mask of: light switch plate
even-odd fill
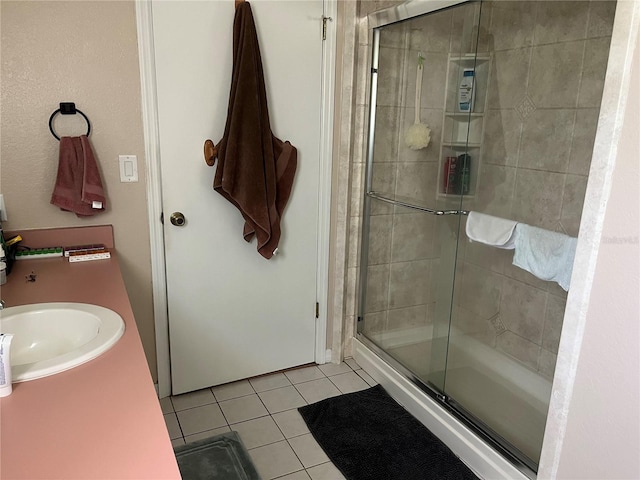
[[[121,182],[128,183],[134,182],[138,182],[138,178],[137,157],[134,155],[119,155],[119,159],[120,175]]]

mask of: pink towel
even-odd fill
[[[54,189],[50,203],[64,210],[73,212],[80,217],[91,216],[99,212],[104,211],[106,204],[100,173],[88,139],[86,135],[78,137],[62,137],[60,142],[58,172]]]

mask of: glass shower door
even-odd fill
[[[448,8],[430,11],[430,5],[443,6],[443,1],[408,2],[380,13],[373,28],[371,93],[360,277],[358,337],[447,408],[517,465],[535,472],[539,461],[567,295],[556,283],[544,281],[512,264],[513,252],[469,241],[465,232],[468,211],[480,212],[577,238],[607,63],[615,2],[481,1],[449,4]],[[423,124],[430,126],[428,145],[425,141]]]
[[[407,373],[441,396],[444,390],[446,366],[462,198],[475,190],[477,175],[473,165],[477,160],[468,154],[468,130],[478,127],[469,109],[459,109],[457,94],[465,69],[473,69],[480,11],[480,2],[471,2],[374,29],[373,40],[371,101],[360,274],[361,287],[358,333]],[[469,90],[475,103],[484,99]]]

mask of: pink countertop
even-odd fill
[[[36,380],[13,384],[13,394],[0,400],[0,478],[4,480],[15,479],[139,479],[181,479],[147,364],[116,256],[111,259],[71,264],[63,258],[18,261],[0,292],[8,307],[22,304],[65,301],[95,304],[109,308],[120,314],[126,323],[125,334],[111,349],[96,359],[68,371]],[[33,271],[38,279],[32,283],[26,282],[25,276]]]

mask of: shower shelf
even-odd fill
[[[458,150],[463,150],[467,148],[480,148],[482,144],[478,143],[456,142],[442,142],[443,146]]]
[[[448,59],[453,62],[464,64],[469,64],[478,66],[482,64],[491,60],[491,56],[477,56],[473,53],[463,55],[459,56],[452,56]]]
[[[445,110],[443,114],[443,125],[440,144],[440,159],[438,167],[436,190],[436,200],[461,198],[474,199],[479,186],[482,145],[485,123],[484,118],[487,106],[488,92],[492,55],[477,56],[473,53],[458,55],[449,55],[445,96]],[[449,157],[458,157],[465,153],[470,162],[470,173],[468,185],[468,190],[464,194],[447,191],[447,187],[458,192],[457,186],[449,187],[445,186],[445,163]],[[473,69],[475,73],[475,104],[472,112],[463,112],[457,111],[458,86],[464,69]]]
[[[448,111],[444,113],[448,117],[457,119],[466,120],[469,118],[480,118],[484,116],[484,113],[480,113],[456,112],[452,112]]]

